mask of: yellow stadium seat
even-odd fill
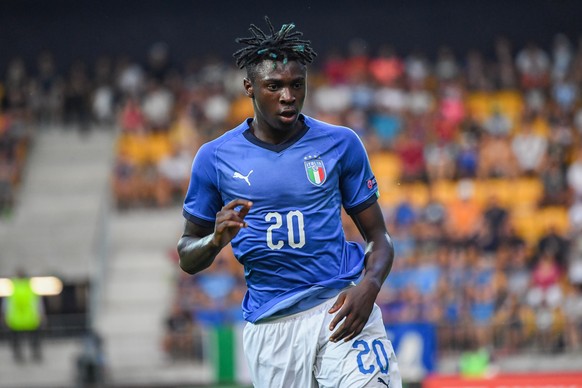
[[[147,141],[146,137],[142,134],[126,133],[122,133],[118,139],[117,144],[117,152],[127,155],[132,161],[139,165],[143,164],[147,161],[148,157],[147,145]]]
[[[434,198],[443,203],[447,204],[458,199],[457,182],[452,181],[441,180],[443,181],[437,181],[432,184],[432,190]]]
[[[486,92],[472,92],[467,96],[466,103],[466,107],[471,116],[475,118],[478,122],[483,123],[490,114],[490,108],[491,94]]]
[[[493,197],[497,198],[498,203],[502,206],[508,207],[511,202],[511,198],[513,194],[512,181],[507,179],[486,179],[484,180],[478,180],[474,182],[475,186],[475,198],[481,205],[485,205]]]
[[[524,105],[523,98],[519,91],[515,90],[504,90],[496,93],[495,97],[495,101],[504,114],[509,117],[513,125],[515,125],[521,119],[523,112]]]
[[[156,133],[154,134],[150,134],[147,138],[147,143],[148,161],[154,163],[154,164],[160,161],[164,157],[170,154],[172,147],[168,133]]]
[[[405,194],[409,199],[414,207],[424,207],[428,203],[429,197],[429,188],[425,183],[421,182],[414,182],[416,183],[405,184],[404,189]]]
[[[535,177],[533,178],[519,178],[512,182],[512,194],[510,198],[511,207],[536,207],[542,198],[544,190],[543,185],[540,179]]]
[[[529,246],[533,246],[536,244],[543,232],[543,226],[540,221],[540,217],[535,209],[530,209],[522,208],[520,209],[515,209],[511,211],[511,221],[518,235],[524,239]]]
[[[378,186],[380,194],[379,201],[382,206],[392,207],[396,205],[401,202],[404,197],[404,192],[405,192],[399,183],[388,179],[377,178]]]
[[[400,177],[402,168],[400,159],[394,153],[386,151],[382,151],[371,154],[369,157],[372,169],[377,179],[384,179],[389,181],[396,182]]]
[[[549,230],[550,228],[554,228],[558,233],[565,234],[569,232],[570,226],[569,218],[567,208],[560,206],[551,206],[540,209],[538,213],[540,222],[543,226],[545,231]]]

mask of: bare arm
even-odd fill
[[[221,249],[229,243],[243,227],[247,226],[244,219],[253,204],[249,201],[240,199],[235,199],[223,207],[217,214],[214,229],[201,227],[187,220],[185,223],[184,232],[178,243],[177,248],[180,260],[180,267],[186,272],[190,274],[194,274],[203,270],[210,266]]]
[[[358,285],[341,293],[336,302],[329,311],[329,313],[338,312],[330,324],[330,330],[334,330],[341,320],[345,318],[344,323],[331,335],[330,340],[334,342],[341,340],[347,341],[352,339],[362,331],[372,311],[373,306],[380,289],[391,269],[394,258],[394,250],[392,241],[386,229],[382,213],[377,202],[361,212],[352,216],[352,218],[366,242],[365,270],[363,278]]]

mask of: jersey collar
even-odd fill
[[[243,132],[243,136],[250,142],[262,148],[275,152],[279,153],[288,148],[294,144],[298,141],[306,134],[309,129],[308,125],[305,122],[305,116],[302,114],[300,114],[299,119],[303,124],[303,128],[291,138],[284,142],[279,144],[271,144],[263,141],[259,139],[254,135],[250,129],[252,118],[246,120],[247,129]]]

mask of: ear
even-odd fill
[[[245,78],[243,82],[245,91],[245,94],[250,98],[254,98],[254,92],[252,84],[250,80],[251,79]]]

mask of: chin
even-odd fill
[[[293,129],[297,123],[298,121],[298,116],[296,116],[291,119],[283,118],[278,119],[273,127],[273,128],[277,129],[286,130]]]

